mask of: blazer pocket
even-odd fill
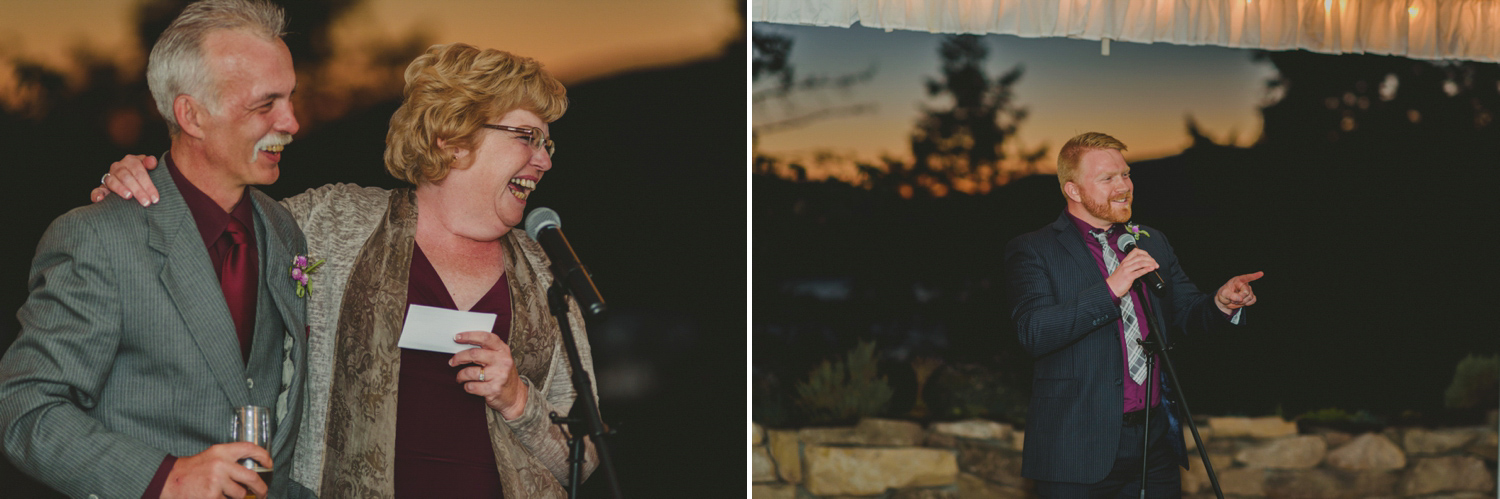
[[[1078,396],[1078,385],[1076,379],[1052,379],[1040,378],[1034,380],[1033,391],[1033,396],[1041,398],[1050,398],[1073,397]]]

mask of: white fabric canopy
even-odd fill
[[[788,24],[849,27],[856,22],[872,28],[916,30],[940,33],[1005,34],[1027,37],[1065,37],[1095,40],[1108,39],[1145,43],[1159,42],[1273,50],[1303,49],[1325,53],[1371,53],[1425,59],[1455,59],[1500,62],[1500,0],[753,0],[750,20]]]

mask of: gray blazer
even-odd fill
[[[294,256],[305,252],[305,239],[287,211],[260,191],[250,188],[260,260],[257,324],[249,365],[242,362],[238,340],[217,279],[192,216],[164,165],[150,174],[162,200],[149,208],[116,197],[71,211],[54,221],[39,243],[29,277],[30,296],[18,314],[22,332],[0,362],[0,448],[18,468],[70,497],[140,498],[166,454],[189,457],[214,444],[228,441],[232,409],[246,405],[275,406],[278,419],[271,452],[278,469],[289,469],[302,410],[307,327],[304,300],[298,297],[287,270]],[[289,473],[277,472],[271,485],[273,493],[287,491]]]

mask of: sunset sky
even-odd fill
[[[516,52],[540,59],[559,79],[572,83],[627,69],[684,62],[716,54],[726,40],[741,35],[742,19],[735,14],[735,1],[657,0],[650,2],[621,2],[606,0],[563,0],[504,2],[468,0],[367,0],[340,24],[340,42],[355,43],[375,37],[394,38],[419,28],[435,36],[435,44],[459,41]],[[107,47],[129,47],[131,51],[110,54],[126,62],[143,56],[134,50],[133,15],[137,0],[0,0],[0,60],[19,55],[50,62],[65,62],[71,49],[82,44],[100,49]]]
[[[1113,42],[1110,56],[1102,56],[1100,42],[1057,38],[1040,39],[991,34],[983,39],[989,51],[986,68],[992,78],[1021,63],[1025,72],[1014,89],[1016,102],[1029,108],[1031,115],[1019,130],[1019,143],[1029,148],[1047,142],[1052,154],[1071,136],[1091,130],[1114,134],[1130,147],[1129,159],[1146,159],[1176,153],[1190,143],[1183,123],[1190,114],[1210,136],[1224,143],[1234,131],[1236,144],[1247,145],[1258,139],[1260,128],[1259,106],[1267,97],[1265,81],[1276,75],[1269,63],[1252,61],[1250,51],[1217,47]],[[883,153],[909,159],[909,136],[922,105],[941,108],[952,104],[925,96],[925,80],[939,76],[938,48],[943,36],[922,32],[865,28],[809,27],[754,22],[753,29],[786,34],[794,39],[790,62],[800,77],[818,74],[837,76],[876,66],[874,79],[845,93],[827,91],[804,95],[793,102],[799,111],[788,110],[784,102],[764,102],[752,107],[754,124],[762,124],[822,106],[873,103],[876,110],[866,114],[822,120],[810,126],[760,135],[757,151],[787,157],[806,157],[822,149],[867,160],[877,160]],[[809,168],[809,177],[841,174],[842,168],[834,167],[822,173]]]

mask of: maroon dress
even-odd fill
[[[503,493],[489,436],[486,415],[487,408],[482,397],[467,393],[456,379],[459,371],[468,365],[449,367],[448,362],[454,354],[402,349],[398,393],[394,472],[395,497],[401,498],[452,497],[475,498],[501,498]],[[452,297],[419,246],[414,249],[409,275],[408,304],[456,309]],[[507,342],[511,318],[510,297],[506,276],[502,276],[470,311],[497,314],[493,332]]]

